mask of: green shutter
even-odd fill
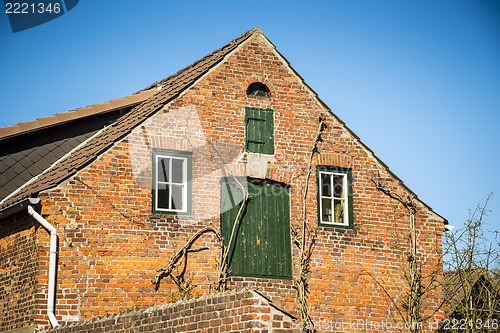
[[[245,110],[245,151],[264,154],[274,154],[274,125],[273,110],[271,109],[254,108],[246,107]]]
[[[289,203],[289,188],[273,185],[260,185],[248,183],[244,183],[247,187],[251,197],[246,206],[232,242],[228,258],[232,275],[274,278],[291,278],[292,274]],[[222,183],[221,224],[222,233],[226,247],[228,245],[241,202],[243,196],[237,184],[232,182]]]

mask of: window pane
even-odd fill
[[[340,175],[333,175],[334,196],[336,198],[344,198],[343,183],[344,176]]]
[[[178,159],[172,159],[172,182],[175,183],[182,183],[183,181],[183,168],[184,160]]]
[[[330,199],[322,198],[321,201],[322,205],[321,218],[322,222],[332,222],[332,200]]]
[[[171,209],[180,210],[184,209],[183,208],[183,186],[181,185],[171,185],[172,193]]]
[[[157,181],[162,182],[168,182],[169,180],[169,164],[170,158],[159,158],[158,160]]]
[[[321,173],[321,196],[330,197],[331,197],[331,175],[326,173]]]
[[[334,203],[335,223],[344,224],[344,200],[336,200],[335,198]]]
[[[157,184],[158,188],[157,189],[157,206],[158,208],[169,209],[168,205],[169,197],[169,185],[167,184]]]

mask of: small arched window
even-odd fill
[[[262,83],[258,82],[254,82],[248,86],[246,94],[250,96],[255,96],[268,98],[269,97],[269,93],[270,91],[268,87]]]

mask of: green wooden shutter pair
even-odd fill
[[[291,278],[292,272],[290,222],[289,189],[281,186],[255,184],[242,182],[252,197],[247,204],[240,219],[239,226],[235,230],[229,251],[228,260],[231,271],[231,275],[257,277],[278,278],[284,279]],[[235,221],[243,198],[243,194],[237,183],[233,182],[222,183],[221,222],[221,229],[225,245],[228,246]]]
[[[245,149],[247,152],[251,152],[263,154],[274,154],[274,127],[273,110],[271,109],[254,108],[246,107],[245,110]]]

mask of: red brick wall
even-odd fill
[[[145,310],[136,310],[80,322],[76,324],[63,326],[53,329],[48,329],[42,332],[49,333],[83,333],[100,332],[127,333],[150,332],[182,332],[205,333],[239,332],[243,333],[258,332],[292,332],[292,318],[269,304],[266,299],[249,289],[235,292],[228,292],[207,296],[192,300],[156,306]]]
[[[312,258],[312,271],[309,284],[312,315],[315,321],[336,321],[356,319],[368,319],[374,321],[399,321],[397,312],[378,284],[379,282],[400,306],[403,299],[401,272],[401,250],[407,248],[407,217],[404,209],[375,189],[370,178],[381,178],[394,190],[402,190],[401,186],[345,126],[318,102],[314,95],[261,38],[255,38],[245,44],[186,92],[115,145],[98,159],[58,188],[41,194],[43,206],[42,215],[57,227],[60,233],[56,317],[62,322],[71,322],[135,307],[144,308],[164,303],[176,289],[172,282],[165,278],[158,292],[154,291],[151,281],[173,252],[181,247],[191,235],[203,226],[219,227],[220,203],[220,178],[231,175],[245,176],[244,135],[244,106],[270,108],[274,110],[275,124],[275,160],[269,164],[268,178],[290,185],[291,227],[300,226],[305,173],[312,145],[318,129],[318,117],[322,113],[327,115],[327,127],[312,165],[328,165],[352,168],[353,180],[354,230],[320,227]],[[153,215],[151,205],[151,152],[153,148],[193,151],[193,213],[188,216]],[[419,259],[428,263],[423,273],[427,273],[436,266],[441,247],[442,220],[424,206],[418,203],[417,225],[419,241]],[[197,242],[196,247],[208,246],[209,250],[190,254],[187,275],[197,286],[194,294],[207,294],[211,283],[215,281],[216,261],[219,254],[214,236],[206,235]],[[233,288],[248,286],[262,291],[280,307],[294,314],[298,313],[292,281],[234,278],[229,285]],[[314,229],[317,224],[316,179],[314,174],[310,179],[307,200],[307,222]],[[269,86],[271,98],[245,96],[247,86],[256,80]],[[431,295],[427,305],[431,308],[437,305],[443,295],[440,291]],[[297,273],[298,251],[292,245],[295,277]],[[36,320],[38,324],[49,324],[45,318]]]
[[[36,237],[37,229],[37,223],[32,219],[23,215],[18,215],[11,218],[8,224],[5,219],[0,225],[0,331],[6,331],[16,329],[27,325],[35,321],[36,306],[36,292],[38,264],[38,253]]]

